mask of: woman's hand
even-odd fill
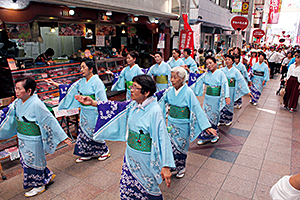
[[[114,76],[113,72],[112,72],[109,70],[108,70],[104,73],[109,74]]]
[[[85,105],[89,105],[94,106],[96,107],[97,105],[97,101],[94,100],[89,96],[75,95],[75,99],[81,103]]]
[[[59,87],[59,85],[56,81],[55,83],[52,79],[44,79],[45,82],[51,85],[53,85],[57,87]]]
[[[206,131],[207,133],[212,135],[217,136],[217,131],[215,129],[211,128],[207,128]]]
[[[161,176],[163,180],[165,180],[167,187],[170,187],[171,182],[171,178],[172,174],[171,175],[170,168],[168,167],[163,167],[161,171]]]
[[[229,105],[230,105],[231,100],[230,99],[228,96],[226,99],[225,97],[226,104]]]

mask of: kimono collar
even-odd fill
[[[186,84],[183,84],[177,91],[174,87],[176,97],[182,89]]]
[[[138,109],[143,109],[148,105],[152,103],[152,102],[156,100],[154,96],[150,96],[152,97],[148,97],[142,104],[140,104],[136,102],[135,107],[134,105],[133,110],[137,108]]]

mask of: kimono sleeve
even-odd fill
[[[245,65],[243,64],[241,64],[242,73],[245,79],[249,82],[250,82],[250,78],[246,69]]]
[[[17,134],[17,130],[16,115],[16,101],[18,100],[16,100],[13,102],[5,108],[1,110],[0,111],[0,140],[2,140],[10,138]]]
[[[125,72],[126,68],[124,68],[121,72],[119,76],[117,78],[115,73],[115,79],[117,79],[112,86],[111,91],[120,91],[125,90]]]
[[[78,94],[80,81],[82,81],[82,79],[81,79],[72,84],[71,86],[68,90],[65,96],[60,102],[58,108],[59,110],[66,109],[71,109],[80,107],[80,103],[74,98],[76,94],[77,96]]]
[[[229,92],[229,87],[227,78],[225,74],[223,73],[225,72],[221,72],[220,76],[222,77],[220,77],[221,83],[221,96],[225,95],[223,96],[226,98],[230,97]]]
[[[126,139],[127,122],[128,118],[128,113],[133,104],[133,102],[129,101],[122,102],[112,101],[98,101],[97,107],[98,109],[98,116],[94,134],[93,137],[94,140],[104,140],[121,141],[125,141]]]
[[[196,62],[193,60],[191,60],[190,69],[190,71],[194,73],[198,72],[198,70]]]
[[[101,80],[97,81],[96,82],[93,86],[94,87],[93,89],[95,92],[95,97],[97,101],[99,100],[103,101],[107,101],[108,100],[107,97],[106,93],[105,86]]]
[[[54,153],[55,150],[58,144],[64,140],[68,138],[68,137],[60,125],[57,120],[42,102],[38,102],[36,103],[35,104],[35,114],[38,126],[40,127],[43,146],[44,150],[51,154]]]
[[[170,89],[171,88],[166,88],[168,89],[165,89],[155,93],[154,95],[157,99],[158,104],[162,110],[163,112],[164,117],[166,117],[166,111],[167,113],[166,107],[168,103],[167,97],[167,93]]]
[[[264,75],[263,79],[265,82],[269,81],[269,70],[267,65],[265,63],[264,68],[265,68],[264,71]]]
[[[170,139],[168,132],[167,133],[166,123],[163,117],[162,111],[158,108],[150,117],[151,117],[150,122],[151,120],[150,127],[150,132],[152,140],[151,152],[150,161],[150,172],[154,175],[160,174],[161,168],[166,167],[175,168],[175,166]],[[162,180],[161,176],[155,176],[156,179],[159,184],[163,181]]]
[[[250,91],[248,86],[244,78],[241,73],[237,72],[236,75],[236,84],[235,88],[234,101],[236,101],[243,96],[249,93]]]
[[[190,86],[191,90],[192,89],[196,96],[201,96],[203,95],[204,79],[205,75],[206,77],[207,72],[205,72],[202,76],[198,77],[198,78],[195,83]]]

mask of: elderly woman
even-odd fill
[[[171,78],[172,86],[164,94],[162,98],[158,101],[165,111],[165,105],[168,104],[170,108],[168,118],[168,127],[172,145],[173,154],[175,161],[176,168],[171,170],[177,172],[176,177],[181,178],[185,175],[186,167],[186,160],[190,142],[192,142],[196,139],[200,132],[207,130],[207,134],[217,135],[217,133],[214,129],[210,128],[211,126],[195,95],[191,89],[186,85],[187,73],[185,69],[181,67],[176,67],[171,70]]]
[[[89,97],[85,96],[75,96],[77,100],[86,105],[98,106],[98,111],[99,115],[95,131],[94,139],[103,139],[117,141],[127,141],[126,150],[123,163],[120,184],[120,199],[162,199],[162,194],[158,186],[164,179],[169,188],[171,181],[171,174],[170,169],[175,167],[169,135],[168,135],[164,117],[162,111],[153,95],[156,90],[156,84],[150,76],[146,75],[139,75],[133,78],[133,84],[131,87],[131,97],[133,101],[118,102],[110,101],[96,101]]]
[[[206,92],[204,101],[203,105],[203,109],[212,127],[218,132],[218,128],[217,126],[219,122],[220,116],[220,112],[225,106],[230,104],[228,81],[226,76],[223,71],[217,68],[216,58],[207,55],[206,60],[206,64],[208,71],[198,78],[195,83],[191,87],[191,88],[197,96],[202,96],[203,92],[203,85],[206,84]],[[209,134],[205,131],[202,131],[198,138],[200,139],[196,144],[201,145],[207,142],[216,143],[219,139],[219,135],[213,135]]]
[[[291,111],[292,113],[297,106],[299,96],[300,84],[300,53],[297,53],[295,56],[295,63],[293,64],[289,67],[286,79],[287,80],[285,84],[287,86],[286,89],[286,95],[284,101],[284,103],[285,107],[290,109],[290,113]]]

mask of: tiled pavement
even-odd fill
[[[274,94],[279,86],[279,80],[271,80],[265,88],[257,107],[248,104],[249,97],[243,97],[243,109],[235,110],[234,121],[232,127],[221,127],[221,139],[215,144],[206,144],[200,147],[193,141],[188,154],[186,176],[182,179],[172,178],[171,188],[167,188],[163,183],[161,187],[165,199],[175,199],[179,200],[188,199],[212,199],[229,200],[258,199],[267,200],[271,187],[282,175],[300,173],[300,155],[299,112],[290,113],[279,105],[279,97]],[[74,162],[76,158],[72,153],[73,147],[66,147],[47,157],[48,167],[56,173],[57,177],[47,188],[46,192],[31,199],[114,199],[119,199],[119,189],[118,185],[125,146],[125,142],[107,142],[113,156],[102,163],[96,159],[78,164]],[[24,199],[24,190],[22,186],[22,170],[18,161],[4,163],[5,172],[8,176],[8,180],[0,182],[0,199]],[[204,98],[199,98],[201,102]]]

